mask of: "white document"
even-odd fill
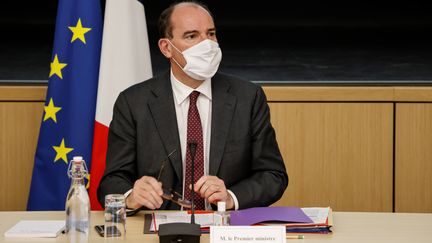
[[[181,211],[179,212],[175,212],[157,213],[159,212],[154,213],[154,216],[150,226],[150,231],[156,231],[159,229],[159,225],[168,223],[172,223],[183,222],[187,223],[191,222],[191,214],[189,214],[185,211]],[[195,214],[195,223],[200,225],[201,229],[203,227],[209,227],[214,225],[214,220],[213,213],[206,213],[202,214]]]
[[[309,207],[307,208],[301,208],[306,215],[316,224],[325,224],[329,214],[329,207]]]
[[[20,237],[41,238],[56,238],[65,227],[65,220],[21,220],[11,228],[3,234],[6,237]]]

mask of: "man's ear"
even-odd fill
[[[169,42],[166,38],[161,38],[160,40],[159,38],[158,45],[160,50],[163,55],[167,58],[171,58],[172,56],[172,48]]]

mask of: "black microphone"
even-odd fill
[[[197,143],[193,140],[191,141],[189,141],[188,144],[189,148],[192,161],[192,166],[193,164],[194,158],[195,158]]]
[[[160,238],[160,243],[170,243],[174,242],[191,243],[199,243],[201,234],[200,225],[196,224],[195,225],[194,205],[194,162],[197,144],[195,141],[188,141],[188,144],[187,144],[191,158],[191,182],[192,186],[191,199],[192,208],[191,217],[191,223],[182,223],[184,222],[161,224],[159,227],[158,234]],[[185,180],[185,188],[187,184]]]
[[[195,222],[195,218],[194,199],[194,193],[195,195],[194,188],[194,181],[195,183],[194,176],[195,171],[194,168],[194,162],[196,151],[197,143],[194,141],[189,141],[188,144],[190,154],[191,158],[191,183],[191,204],[192,208],[191,215],[191,223],[194,224]]]

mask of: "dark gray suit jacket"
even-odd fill
[[[216,175],[225,182],[226,187],[234,193],[238,200],[240,209],[245,208],[270,205],[280,198],[288,185],[288,176],[277,143],[274,130],[270,122],[270,114],[265,95],[261,87],[234,77],[218,73],[212,78],[212,112],[209,171],[209,175]],[[157,177],[161,166],[161,162],[172,150],[177,149],[162,172],[161,179],[164,187],[173,189],[182,193],[182,167],[180,143],[172,90],[169,71],[161,76],[156,77],[128,88],[120,94],[114,106],[113,119],[110,125],[109,132],[107,158],[105,172],[98,189],[98,198],[103,206],[105,195],[112,193],[124,193],[133,187],[134,182],[144,175]],[[161,209],[180,209],[177,205],[165,200]]]

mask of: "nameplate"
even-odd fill
[[[264,243],[271,243],[275,242],[282,243],[286,243],[286,226],[210,226],[210,243],[241,243],[245,242]]]

